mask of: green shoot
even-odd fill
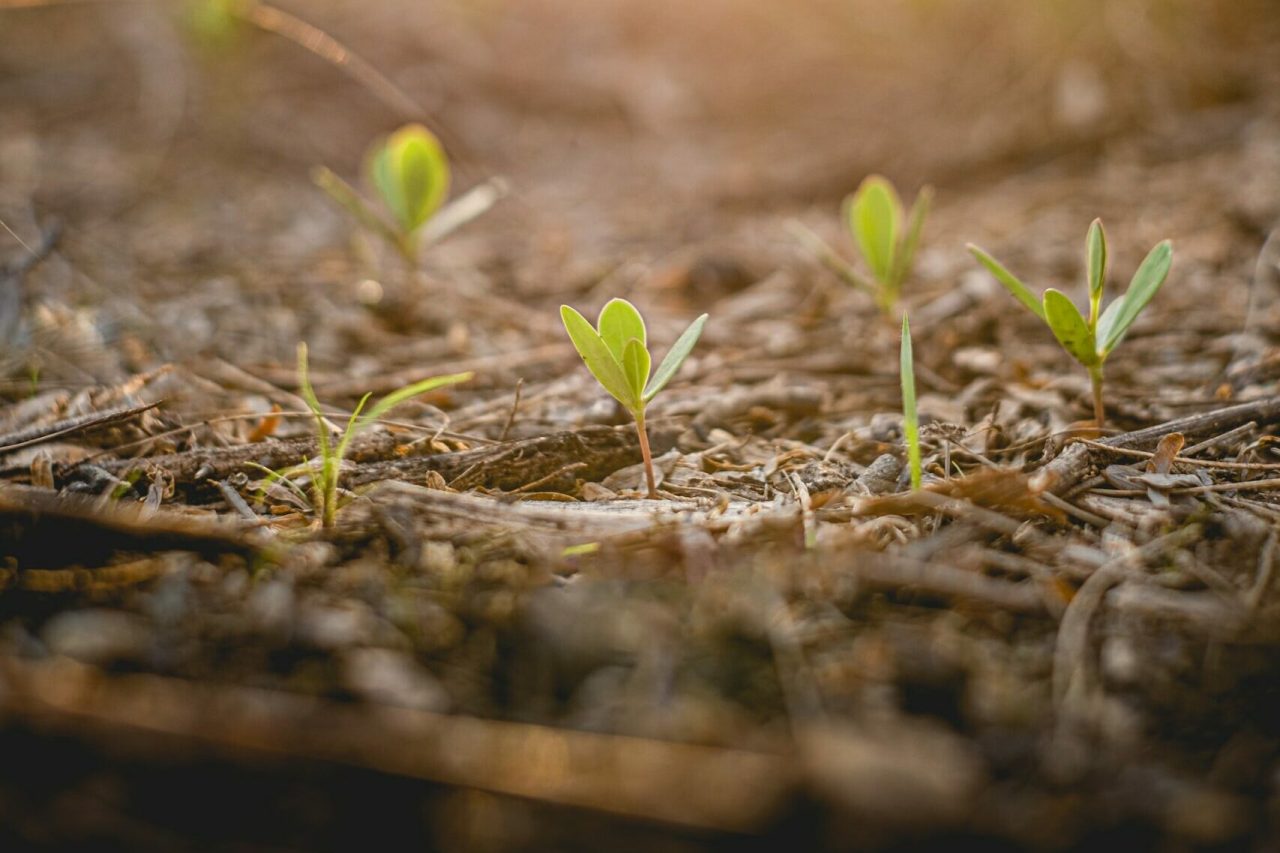
[[[910,470],[911,486],[914,491],[921,487],[922,475],[921,451],[919,436],[919,425],[916,398],[912,340],[907,316],[904,312],[902,320],[900,355],[900,378],[903,404],[904,432]]]
[[[920,190],[909,211],[905,211],[897,191],[886,178],[872,174],[844,201],[843,218],[870,274],[869,277],[857,271],[819,237],[795,222],[790,224],[791,231],[811,254],[846,283],[869,294],[886,316],[891,315],[900,297],[902,284],[911,272],[932,198],[932,187],[926,186]]]
[[[360,400],[336,443],[325,421],[322,408],[309,379],[307,346],[300,342],[297,352],[299,384],[301,395],[314,416],[320,453],[320,468],[312,476],[315,505],[326,529],[335,525],[339,479],[341,466],[352,441],[357,435],[397,405],[432,390],[470,380],[474,374],[470,372],[433,377],[404,387],[390,393],[380,399],[366,411],[365,407],[371,395],[367,394]]]
[[[1135,273],[1126,292],[1100,311],[1106,275],[1107,250],[1105,234],[1100,220],[1095,219],[1089,228],[1086,244],[1089,307],[1087,319],[1065,294],[1050,287],[1039,301],[1029,288],[986,252],[970,243],[968,250],[1020,302],[1044,321],[1064,349],[1088,371],[1091,381],[1094,416],[1097,427],[1102,430],[1105,417],[1103,398],[1103,370],[1106,359],[1124,337],[1135,320],[1165,282],[1172,263],[1172,243],[1166,239],[1151,249]]]
[[[658,498],[650,449],[645,424],[645,407],[669,383],[688,356],[699,338],[708,315],[700,315],[681,335],[650,377],[651,358],[647,348],[645,324],[638,310],[626,300],[615,298],[604,306],[595,327],[575,309],[563,304],[560,311],[566,330],[588,369],[606,391],[631,413],[635,421],[644,465],[649,499]]]
[[[319,166],[313,174],[314,181],[359,223],[383,238],[399,252],[409,266],[416,268],[425,226],[440,209],[448,194],[450,175],[448,160],[437,138],[421,124],[408,124],[374,143],[366,156],[365,168],[367,179],[378,196],[385,213],[379,213],[369,206],[356,190],[328,169]]]

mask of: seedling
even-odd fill
[[[1067,296],[1053,288],[1046,290],[1041,300],[1037,300],[1030,289],[987,253],[971,243],[966,247],[1014,297],[1046,323],[1063,348],[1088,371],[1091,382],[1095,421],[1099,430],[1104,426],[1103,369],[1107,358],[1124,337],[1132,324],[1165,282],[1172,262],[1172,246],[1169,240],[1162,241],[1149,252],[1134,275],[1126,292],[1100,312],[1106,273],[1107,251],[1105,233],[1100,220],[1095,219],[1088,230],[1086,245],[1089,303],[1087,320]]]
[[[671,380],[688,356],[699,338],[708,315],[702,314],[681,334],[654,373],[650,376],[651,358],[647,348],[645,323],[637,309],[625,300],[616,298],[609,301],[601,311],[596,327],[570,306],[562,305],[560,311],[563,323],[574,345],[590,372],[609,393],[631,413],[635,421],[643,460],[649,499],[658,498],[645,421],[645,407]]]
[[[919,425],[916,398],[912,342],[908,318],[904,312],[902,322],[900,353],[900,377],[903,405],[904,427],[904,436],[907,449],[912,490],[917,490],[921,487],[922,475],[921,451],[919,436]]]
[[[891,182],[879,175],[872,175],[864,179],[855,193],[846,198],[843,207],[844,220],[869,272],[870,278],[856,270],[818,236],[797,222],[790,223],[791,231],[822,264],[848,284],[871,295],[880,309],[890,316],[899,299],[903,282],[911,271],[932,197],[932,187],[926,186],[920,190],[909,211],[905,213],[900,197]]]
[[[470,372],[433,377],[401,388],[386,395],[364,411],[371,394],[364,395],[357,405],[336,443],[309,378],[307,346],[300,342],[297,352],[299,385],[302,396],[314,418],[320,454],[320,469],[312,471],[313,498],[324,527],[332,527],[336,519],[338,488],[341,465],[353,439],[368,426],[399,404],[429,391],[469,380],[475,375]]]
[[[485,212],[506,193],[506,183],[500,178],[493,179],[475,188],[449,205],[444,205],[450,183],[450,171],[447,158],[438,140],[421,124],[409,124],[373,144],[365,158],[366,178],[378,197],[385,213],[379,213],[363,199],[358,191],[327,168],[319,167],[313,171],[313,180],[360,224],[383,238],[400,254],[411,268],[417,268],[421,248],[432,243]]]

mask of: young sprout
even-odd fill
[[[932,197],[932,187],[926,186],[920,190],[909,211],[905,212],[899,196],[891,182],[878,174],[865,178],[857,190],[845,200],[843,207],[844,220],[870,274],[870,278],[857,271],[819,237],[795,221],[790,224],[792,232],[812,254],[836,275],[850,285],[871,295],[880,309],[890,316],[899,299],[902,284],[911,271]]]
[[[1112,302],[1100,313],[1102,295],[1105,283],[1107,252],[1105,233],[1100,220],[1095,219],[1089,228],[1086,241],[1089,305],[1088,318],[1084,317],[1067,296],[1053,288],[1046,290],[1041,300],[1037,300],[1030,289],[987,253],[971,243],[966,247],[1014,297],[1046,323],[1063,348],[1087,369],[1091,381],[1094,418],[1099,430],[1104,426],[1103,370],[1106,359],[1120,342],[1141,312],[1156,294],[1166,280],[1172,262],[1172,243],[1166,239],[1152,248],[1135,273],[1126,292]]]
[[[297,365],[301,395],[314,416],[320,455],[320,468],[312,476],[314,500],[324,528],[333,527],[336,519],[338,482],[342,463],[353,439],[368,426],[399,404],[429,391],[469,380],[474,374],[469,372],[429,378],[394,391],[380,399],[365,412],[365,406],[372,394],[367,394],[360,400],[335,444],[321,406],[309,379],[307,346],[300,342],[297,352]]]
[[[916,401],[912,339],[907,315],[904,311],[902,322],[900,353],[900,378],[903,404],[904,426],[904,435],[907,449],[912,490],[917,490],[921,487],[922,474],[921,451],[919,437],[919,425]]]
[[[595,328],[573,307],[562,305],[560,311],[563,323],[575,347],[589,370],[607,392],[626,408],[635,420],[644,466],[649,499],[658,498],[645,421],[645,406],[668,384],[690,353],[701,333],[708,315],[702,314],[681,334],[654,373],[650,376],[651,358],[647,348],[645,324],[638,310],[626,300],[614,298],[603,307]]]
[[[506,183],[500,179],[494,179],[477,187],[443,209],[450,183],[450,170],[446,156],[437,138],[421,124],[409,124],[373,144],[366,156],[365,169],[367,180],[379,197],[386,214],[377,213],[353,187],[327,168],[317,167],[313,173],[314,181],[363,226],[382,237],[399,252],[409,266],[416,268],[421,247],[435,241],[484,212],[506,193]]]

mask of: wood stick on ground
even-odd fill
[[[1161,424],[1103,439],[1100,444],[1117,448],[1144,448],[1155,445],[1162,437],[1174,432],[1180,432],[1189,439],[1213,436],[1254,420],[1261,426],[1280,420],[1280,395],[1177,419]],[[1089,473],[1094,465],[1089,445],[1073,442],[1058,456],[1040,469],[1032,480],[1032,488],[1038,491],[1048,490],[1060,495],[1069,490]]]

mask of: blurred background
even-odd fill
[[[408,120],[423,120],[442,137],[455,164],[455,193],[497,174],[511,181],[512,197],[431,254],[430,263],[459,279],[480,270],[490,288],[527,300],[592,287],[631,263],[662,285],[671,262],[701,245],[715,257],[698,269],[709,293],[796,257],[778,218],[799,215],[836,241],[838,202],[870,171],[885,173],[909,194],[926,180],[940,189],[934,243],[958,250],[924,265],[943,277],[968,264],[958,251],[964,240],[1013,239],[1032,212],[1053,207],[1072,241],[1092,216],[1147,221],[1141,240],[1184,234],[1162,211],[1185,210],[1185,227],[1204,221],[1206,210],[1171,202],[1221,195],[1209,208],[1244,228],[1257,247],[1280,213],[1273,182],[1246,178],[1277,170],[1280,16],[1267,0],[702,0],[309,0],[267,5],[244,0],[153,2],[0,0],[0,217],[31,245],[44,218],[56,216],[70,227],[62,248],[75,264],[59,278],[55,263],[34,286],[51,299],[116,306],[115,329],[168,305],[167,328],[198,314],[208,320],[157,346],[154,362],[219,346],[217,332],[252,294],[348,286],[367,275],[349,251],[353,225],[309,182],[309,171],[320,163],[355,181],[369,141]],[[289,360],[285,335],[256,336],[250,325],[225,334],[255,358]],[[1180,162],[1186,169],[1157,179],[1151,169]],[[1224,172],[1206,151],[1234,158],[1234,171]],[[1254,258],[1212,258],[1243,270]],[[22,251],[6,234],[6,252]]]

